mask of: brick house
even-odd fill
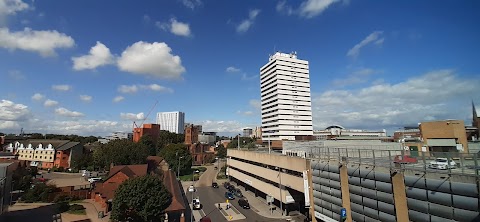
[[[214,158],[215,154],[214,151],[210,151],[210,146],[207,144],[203,144],[198,141],[198,137],[199,129],[195,126],[191,124],[190,124],[185,127],[185,143],[188,148],[190,153],[192,157],[192,164],[195,165],[200,165],[204,164],[210,159]]]
[[[124,165],[114,166],[110,168],[109,174],[107,178],[101,183],[97,183],[92,193],[92,198],[102,206],[102,210],[106,213],[110,211],[112,206],[114,195],[116,190],[120,185],[122,183],[128,179],[147,175],[148,171],[148,164],[143,164],[141,165]]]
[[[44,169],[49,169],[55,167],[59,168],[62,167],[66,169],[72,167],[73,163],[83,155],[83,145],[78,142],[74,142],[67,140],[48,140],[39,139],[35,140],[28,140],[11,143],[6,147],[7,151],[18,155],[18,159],[27,161],[30,166],[32,166]]]

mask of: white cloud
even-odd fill
[[[77,57],[72,57],[73,65],[73,69],[76,70],[95,69],[100,66],[102,66],[115,63],[114,62],[114,57],[111,53],[108,47],[107,47],[103,44],[101,42],[97,41],[96,45],[91,48],[88,55],[85,55]]]
[[[246,80],[246,81],[250,80],[257,79],[258,75],[255,75],[249,76],[247,73],[243,72],[241,74],[241,80]],[[241,71],[241,69],[231,66],[229,67],[227,67],[226,70],[227,73],[240,73]]]
[[[21,0],[0,0],[0,25],[5,23],[5,20],[8,15],[14,15],[18,12],[20,12],[28,9],[29,7],[30,6]]]
[[[57,106],[59,103],[58,102],[53,100],[48,99],[44,102],[44,106],[46,107],[50,107]]]
[[[165,43],[153,42],[155,43],[149,43],[140,41],[135,43],[127,48],[121,55],[117,62],[118,66],[120,70],[136,74],[159,78],[172,79],[181,79],[181,74],[185,72],[185,68],[181,64],[181,57],[171,54],[171,48]]]
[[[203,4],[201,0],[180,0],[184,6],[193,10],[194,9],[197,7],[201,6]]]
[[[92,100],[92,96],[86,95],[81,95],[79,96],[82,101],[86,102],[90,102]]]
[[[294,12],[292,8],[292,7],[286,4],[286,0],[282,0],[284,1],[279,1],[276,6],[276,11],[279,12],[283,12],[287,14],[288,15],[294,14],[292,13]]]
[[[361,42],[357,44],[347,52],[347,56],[354,57],[352,58],[356,58],[359,56],[361,48],[373,42],[377,45],[381,45],[382,44],[384,40],[381,36],[383,33],[383,31],[375,31],[370,34],[364,39]]]
[[[56,54],[55,50],[61,48],[72,48],[75,44],[73,38],[55,30],[35,31],[29,28],[26,28],[22,31],[14,32],[10,32],[9,28],[0,28],[0,47],[2,47],[13,51],[17,49],[28,51],[36,52],[45,57],[51,56],[55,56]]]
[[[238,68],[231,66],[226,68],[226,72],[233,73],[235,72],[239,72],[242,71]]]
[[[237,111],[238,114],[246,116],[250,116],[254,114],[254,112],[250,111]]]
[[[7,100],[0,100],[0,122],[9,121],[22,121],[27,120],[30,116],[31,114],[28,108],[28,106],[21,104],[17,104],[11,101]],[[7,124],[11,125],[11,122]]]
[[[118,96],[114,97],[112,101],[115,103],[117,103],[124,100],[124,97],[122,96]]]
[[[172,93],[173,91],[173,89],[169,88],[156,84],[144,85],[138,84],[136,85],[122,85],[118,87],[118,91],[122,93],[135,93],[139,91],[140,90],[148,90],[160,92],[165,92]]]
[[[171,32],[172,34],[180,36],[189,37],[191,36],[191,32],[189,24],[177,21],[175,18],[171,18],[169,23],[156,22],[156,26],[164,30],[167,30]]]
[[[144,120],[145,118],[145,116],[143,112],[141,112],[137,114],[133,113],[120,113],[120,118],[124,120],[132,120],[130,121],[139,120]]]
[[[471,114],[469,103],[471,96],[480,94],[480,79],[461,78],[451,70],[440,70],[427,73],[417,77],[411,78],[403,82],[393,84],[382,82],[364,88],[353,90],[330,90],[312,97],[312,108],[315,128],[323,128],[330,125],[337,124],[351,128],[366,128],[372,129],[401,127],[407,125],[415,125],[423,120],[442,119],[463,119]],[[480,99],[477,95],[476,99]]]
[[[77,119],[73,120],[67,120],[63,121],[51,120],[39,120],[33,121],[29,123],[31,125],[29,129],[32,132],[45,132],[57,134],[71,134],[87,136],[91,135],[102,136],[108,135],[114,131],[126,131],[131,130],[131,123],[127,123],[123,124],[117,121],[101,120],[90,120]]]
[[[333,85],[338,87],[342,87],[352,85],[363,83],[365,83],[369,81],[371,76],[374,74],[380,73],[381,71],[376,70],[368,68],[363,68],[354,71],[346,77],[333,80]]]
[[[62,84],[64,85],[52,85],[52,89],[58,91],[68,91],[72,89],[73,88],[69,85]]]
[[[55,110],[55,114],[66,117],[83,117],[84,115],[83,113],[75,111],[71,111],[65,108],[61,107],[56,109]]]
[[[243,128],[248,127],[255,128],[255,125],[246,125],[237,121],[233,121],[233,120],[229,121],[209,120],[203,120],[205,121],[195,122],[195,124],[197,124],[202,125],[203,131],[208,131],[224,133],[238,133],[242,132]]]
[[[172,89],[162,86],[161,86],[157,84],[151,84],[149,85],[141,85],[139,86],[143,89],[146,89],[159,92],[167,92],[172,93],[173,91]]]
[[[31,98],[33,99],[31,100],[40,101],[45,99],[45,96],[39,93],[35,93]]]
[[[249,11],[249,17],[241,22],[238,26],[237,25],[236,31],[240,33],[243,33],[249,30],[250,28],[254,23],[256,18],[260,12],[260,10],[258,9],[254,9]]]
[[[122,93],[136,93],[138,91],[138,87],[135,85],[128,86],[126,85],[122,85],[118,87],[118,91]]]
[[[340,2],[340,0],[307,0],[300,5],[299,12],[300,16],[308,18],[312,18],[319,15],[330,6],[335,3]]]

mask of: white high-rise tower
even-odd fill
[[[295,140],[296,136],[313,136],[310,86],[308,61],[297,59],[296,52],[288,54],[277,52],[269,58],[269,62],[260,69],[262,124],[262,140]]]
[[[177,112],[161,112],[157,113],[157,118],[156,123],[160,125],[160,129],[163,130],[178,134],[184,134],[185,117],[185,113],[176,111]]]

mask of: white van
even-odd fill
[[[89,177],[88,182],[93,183],[97,182],[102,180],[102,178],[90,178]]]

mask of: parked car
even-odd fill
[[[240,189],[236,189],[233,193],[234,193],[234,195],[241,198],[242,196],[243,198],[243,195]]]
[[[188,189],[188,192],[195,192],[196,191],[193,185],[190,185]]]
[[[393,162],[396,163],[405,164],[416,163],[419,161],[416,158],[408,155],[396,155]]]
[[[244,209],[250,209],[250,204],[249,206],[248,200],[247,200],[243,198],[242,198],[238,200],[238,203],[240,206],[241,207]]]
[[[451,169],[456,167],[456,163],[452,160],[449,161],[447,158],[436,158],[435,160],[430,162],[428,167],[434,169],[440,169],[445,170],[450,168]]]
[[[233,185],[229,185],[231,186],[228,186],[227,190],[230,192],[235,193],[235,189],[236,190],[234,186]]]
[[[90,172],[86,170],[82,170],[82,177],[87,177],[91,176],[91,172]]]
[[[97,182],[102,180],[102,178],[97,178],[99,177],[95,178],[90,178],[89,177],[88,182],[93,183]]]
[[[212,187],[215,188],[219,188],[218,183],[216,182],[212,182]]]
[[[201,222],[212,222],[210,218],[205,216],[206,217],[201,218],[200,221]]]
[[[226,182],[222,185],[224,185],[224,188],[228,189],[230,187],[230,183],[228,182]]]
[[[201,208],[201,204],[199,198],[194,198],[192,202],[193,208],[195,210],[199,209]]]
[[[225,192],[225,196],[228,200],[232,200],[236,198],[234,196],[233,193],[229,192]]]
[[[218,167],[216,166],[215,165],[214,170],[218,170]]]

